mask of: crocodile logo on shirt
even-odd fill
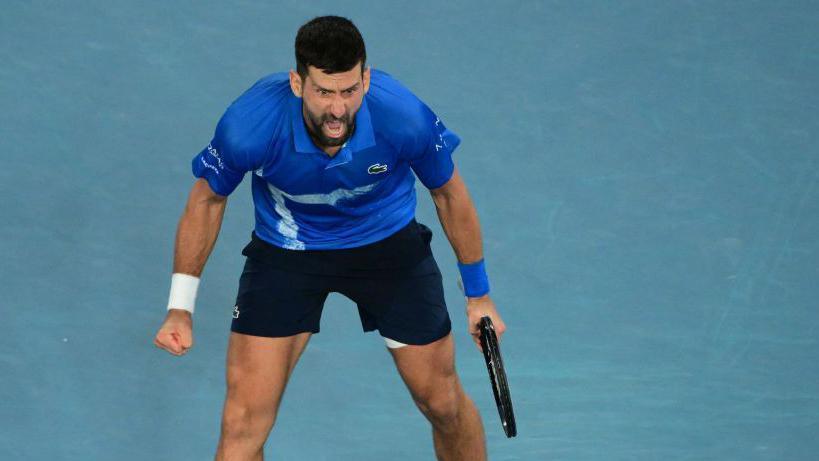
[[[383,173],[387,171],[388,167],[387,165],[377,163],[370,166],[369,166],[368,170],[368,174],[378,174]]]

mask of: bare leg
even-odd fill
[[[407,346],[396,349],[390,349],[397,367],[417,406],[432,425],[434,446],[438,461],[486,461],[485,438],[481,418],[474,404],[464,391],[455,370],[454,361],[454,342],[451,334],[435,342],[424,346]]]
[[[227,393],[223,411],[221,434],[215,459],[219,461],[263,461],[263,448],[274,422],[288,380],[312,333],[301,333],[290,337],[272,338],[245,335],[231,332],[227,356]]]

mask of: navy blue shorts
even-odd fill
[[[336,292],[346,296],[357,304],[364,332],[378,330],[382,336],[404,344],[421,345],[432,343],[450,333],[451,325],[443,294],[442,277],[429,246],[432,234],[429,229],[413,220],[404,228],[384,240],[358,248],[335,250],[286,250],[259,239],[255,234],[242,252],[247,258],[241,278],[231,328],[233,332],[257,336],[282,337],[304,332],[318,333],[324,303],[329,293]]]

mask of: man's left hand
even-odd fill
[[[505,324],[496,309],[494,303],[488,295],[480,297],[468,297],[467,302],[466,311],[468,319],[468,330],[479,350],[482,350],[480,342],[478,324],[481,318],[488,315],[491,319],[499,342],[501,341],[501,337],[506,329]]]

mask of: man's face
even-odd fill
[[[294,93],[303,99],[303,114],[306,125],[315,142],[322,148],[331,148],[343,145],[353,133],[355,124],[355,115],[361,106],[364,95],[368,89],[370,73],[369,69],[362,70],[358,64],[349,71],[331,74],[327,74],[312,66],[308,66],[308,75],[303,79],[294,71],[290,72],[291,87]]]

